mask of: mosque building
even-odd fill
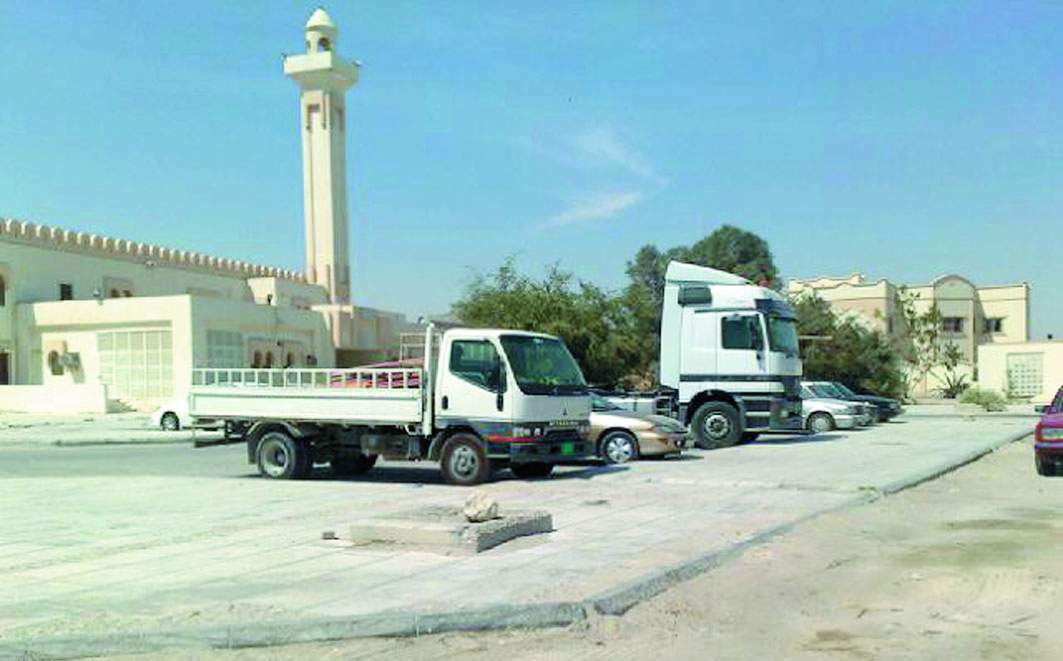
[[[284,73],[298,84],[301,120],[306,267],[302,272],[4,218],[0,218],[0,411],[81,412],[149,408],[188,389],[194,367],[241,367],[280,368],[351,366],[390,357],[406,324],[404,316],[352,304],[345,160],[345,92],[358,81],[358,65],[337,55],[338,30],[324,9],[317,9],[305,25],[306,52],[284,58]]]

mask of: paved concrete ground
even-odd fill
[[[105,448],[14,448],[0,451],[5,468],[0,486],[0,645],[13,649],[50,638],[332,618],[348,618],[379,613],[462,609],[499,604],[578,601],[710,550],[728,548],[766,530],[863,499],[869,491],[884,490],[968,458],[975,451],[1032,427],[1031,420],[1016,418],[951,419],[914,417],[866,430],[809,437],[770,437],[753,445],[708,453],[694,452],[679,460],[647,461],[620,468],[567,467],[548,481],[524,482],[504,477],[485,487],[506,508],[545,508],[553,513],[557,531],[545,537],[515,541],[475,557],[447,557],[424,552],[352,549],[342,538],[348,525],[363,516],[425,504],[458,505],[469,491],[442,485],[433,465],[385,464],[364,480],[332,480],[324,474],[306,482],[274,482],[255,477],[239,446],[196,450],[180,446]],[[337,531],[340,541],[322,541],[323,530]]]
[[[641,661],[646,659],[740,661],[755,659],[821,661],[873,659],[877,661],[975,660],[1058,661],[1063,644],[1063,566],[1059,561],[1059,542],[1063,527],[1063,479],[1035,476],[1030,439],[1010,445],[960,470],[886,499],[819,516],[717,568],[641,604],[621,617],[599,617],[564,628],[353,640],[257,649],[161,653],[135,657],[135,661],[278,661],[376,659],[391,661],[552,661],[558,659]]]

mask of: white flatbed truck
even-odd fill
[[[371,469],[378,458],[439,461],[445,482],[469,486],[487,481],[495,470],[509,467],[519,478],[547,477],[556,463],[593,458],[595,449],[589,438],[590,401],[581,371],[561,339],[543,334],[509,330],[456,328],[440,333],[431,325],[424,335],[422,358],[379,366],[349,369],[194,369],[188,409],[193,417],[220,420],[246,428],[247,457],[266,478],[297,479],[309,476],[315,464],[329,464],[338,475],[358,475]]]

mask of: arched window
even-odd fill
[[[261,367],[262,361],[262,355],[260,351],[254,351],[253,358],[251,368],[257,369]]]
[[[273,367],[274,361],[274,357],[272,351],[266,353],[264,367],[268,369]]]
[[[109,292],[109,297],[112,298],[116,298],[120,297],[120,294],[118,289],[112,288]]]
[[[329,40],[325,37],[321,37],[318,42],[318,51],[321,52],[329,51],[331,49]]]
[[[294,354],[289,351],[286,356],[285,363],[285,368],[289,368],[294,366],[295,361]]]
[[[4,307],[6,304],[6,285],[4,277],[0,275],[0,307]]]
[[[49,369],[52,375],[59,376],[63,374],[63,367],[58,352],[53,350],[54,351],[49,352],[47,360]]]

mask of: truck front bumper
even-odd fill
[[[511,463],[548,463],[577,462],[591,459],[595,457],[595,451],[594,444],[588,440],[580,438],[569,440],[525,442],[489,443],[489,455],[491,459],[507,461]]]

